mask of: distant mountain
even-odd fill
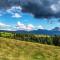
[[[60,31],[54,30],[47,30],[39,29],[37,30],[28,31],[22,30],[12,31],[0,30],[0,32],[8,32],[19,33],[24,34],[22,33],[27,34],[42,34],[46,35],[44,34],[51,35],[60,35]]]
[[[53,35],[60,35],[60,31],[51,30],[47,30],[39,29],[37,30],[27,31],[21,30],[17,30],[16,33],[24,33],[35,34],[42,34]]]
[[[60,35],[60,31],[49,30],[45,30],[37,29],[39,30],[30,31],[30,33],[38,34],[42,34],[53,35]]]
[[[52,30],[56,31],[60,31],[60,27],[56,27],[53,29]]]

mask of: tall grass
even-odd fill
[[[56,46],[52,46],[46,45],[36,43],[21,41],[12,39],[4,38],[0,38],[0,60],[60,60],[60,47]]]

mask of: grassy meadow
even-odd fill
[[[6,38],[0,37],[0,60],[60,60],[60,47],[56,46],[49,45],[36,43],[32,42],[21,41],[13,39]]]

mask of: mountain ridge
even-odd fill
[[[24,34],[22,33],[29,34],[38,34],[51,35],[60,35],[60,31],[53,30],[49,30],[37,29],[39,30],[34,30],[30,31],[22,30],[11,31],[5,30],[0,30],[0,32],[10,32],[15,33],[19,33]]]

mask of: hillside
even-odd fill
[[[57,28],[50,30],[41,29],[29,31],[24,30],[20,30],[12,31],[4,30],[0,30],[0,32],[6,32],[15,33],[28,34],[36,34],[40,35],[38,34],[49,35],[59,35],[60,37],[60,33],[59,28],[55,27]]]
[[[45,45],[36,43],[28,42],[16,40],[4,38],[1,37],[0,40],[0,60],[60,60],[60,47],[54,46]]]

